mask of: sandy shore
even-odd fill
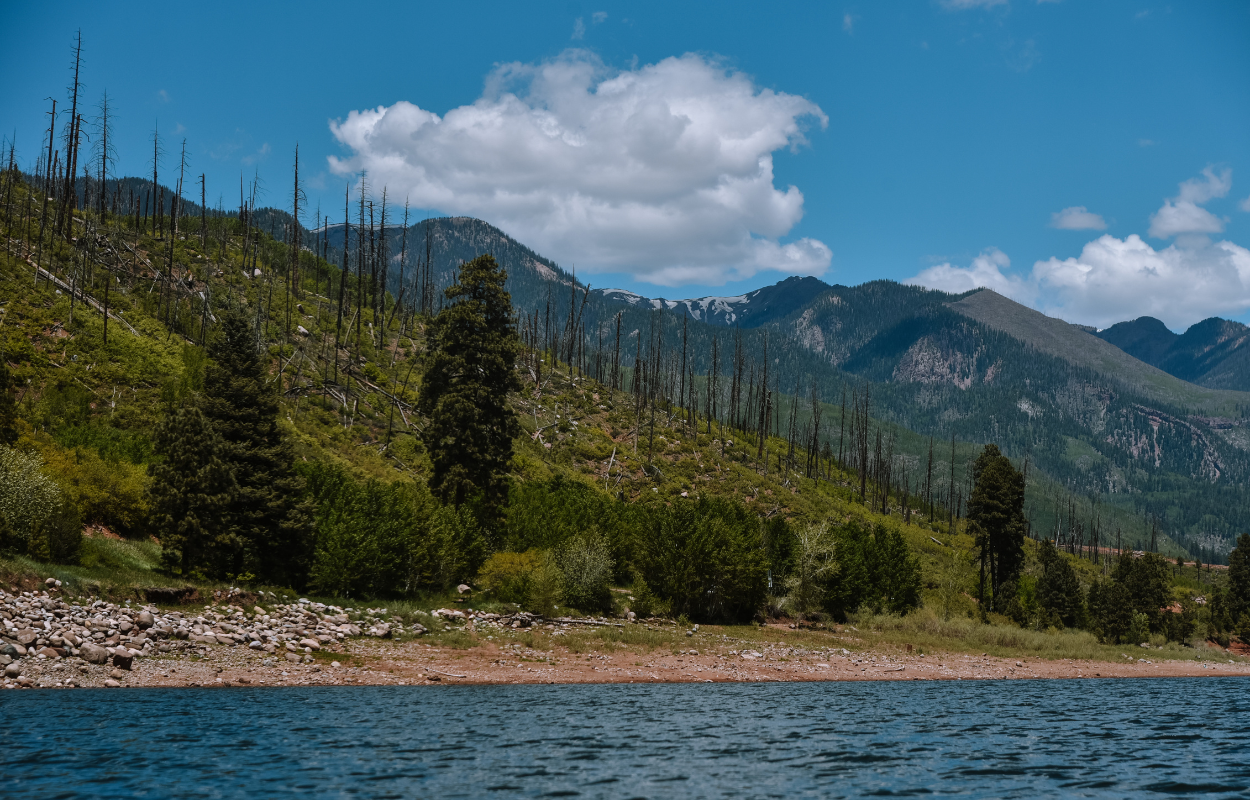
[[[125,687],[526,684],[907,680],[988,680],[1250,676],[1250,664],[1220,660],[1163,660],[1158,651],[1125,647],[1122,662],[1020,659],[949,653],[910,654],[893,649],[846,651],[839,647],[791,646],[784,642],[726,643],[691,640],[689,648],[679,653],[658,649],[648,652],[574,652],[555,643],[550,650],[536,650],[514,642],[486,642],[470,649],[455,649],[417,641],[350,640],[319,654],[314,664],[294,663],[243,648],[218,645],[135,660],[131,671],[59,660],[34,661],[25,673],[41,688],[101,687],[109,680]]]

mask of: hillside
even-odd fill
[[[388,287],[410,298],[422,294],[416,283],[428,253],[433,286],[448,285],[458,264],[480,250],[494,253],[510,268],[508,284],[526,330],[549,338],[567,361],[571,346],[597,364],[616,361],[627,371],[660,343],[661,357],[685,358],[686,369],[698,376],[709,375],[717,349],[716,368],[726,381],[740,362],[743,401],[763,375],[763,354],[768,350],[768,386],[780,396],[820,394],[826,420],[841,415],[840,398],[869,383],[875,415],[920,435],[899,437],[900,456],[914,479],[929,437],[998,443],[1016,459],[1027,459],[1044,477],[1032,492],[1039,526],[1070,528],[1056,513],[1071,490],[1088,506],[1092,495],[1131,541],[1142,543],[1153,517],[1187,550],[1226,551],[1234,534],[1250,524],[1250,512],[1241,501],[1250,471],[1249,395],[1194,386],[1135,359],[1084,330],[1044,316],[985,290],[955,296],[887,281],[832,287],[810,278],[793,278],[743,296],[672,301],[609,290],[587,290],[585,283],[487,223],[465,218],[425,220],[404,231],[400,226],[387,227]],[[344,227],[332,224],[323,236],[305,231],[304,243],[340,262]],[[351,227],[352,263],[358,263],[355,241],[370,241],[367,222],[363,238]],[[798,413],[799,429],[811,419],[805,403]],[[954,502],[954,489],[947,484],[944,495]],[[670,381],[681,371],[669,363]]]
[[[1207,388],[1246,391],[1250,391],[1250,328],[1240,323],[1218,318],[1211,318],[1192,325],[1182,334],[1173,333],[1158,319],[1143,317],[1132,321],[1118,323],[1095,335],[1140,360],[1179,378]]]

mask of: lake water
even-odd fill
[[[4,691],[0,695],[0,795],[7,798],[450,797],[850,797],[936,794],[981,797],[1141,797],[1149,795],[1250,796],[1250,682],[1234,679],[803,683],[574,686],[392,687]]]

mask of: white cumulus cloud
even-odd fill
[[[1236,316],[1250,309],[1250,250],[1228,241],[1190,245],[1175,244],[1157,251],[1135,234],[1121,240],[1107,234],[1085,245],[1077,258],[1041,260],[1034,265],[1032,279],[1046,296],[1041,309],[1070,320],[1105,327],[1120,321],[1147,315],[1156,317],[1173,329],[1181,329],[1210,316]]]
[[[990,247],[974,258],[969,267],[957,267],[948,262],[925,269],[904,283],[957,294],[979,288],[988,288],[1020,302],[1030,302],[1034,293],[1034,288],[1018,277],[1005,275],[1002,270],[1010,267],[1010,258],[998,248]]]
[[[1083,206],[1075,206],[1066,208],[1052,214],[1051,227],[1066,230],[1105,230],[1107,226],[1103,218],[1096,213],[1090,212]]]
[[[1107,234],[1085,244],[1078,256],[1062,259],[1055,257],[1035,262],[1028,276],[1012,275],[1008,256],[995,248],[987,249],[966,268],[946,263],[923,271],[905,282],[958,294],[982,286],[1065,320],[1104,327],[1145,315],[1157,317],[1170,327],[1179,330],[1211,316],[1238,316],[1250,310],[1250,250],[1230,241],[1212,241],[1204,233],[1222,231],[1222,223],[1214,228],[1193,210],[1207,214],[1200,204],[1227,195],[1231,187],[1231,171],[1208,168],[1197,178],[1181,183],[1178,196],[1168,199],[1151,220],[1151,236],[1178,236],[1173,244],[1157,250],[1135,233],[1122,239]],[[1069,227],[1059,223],[1084,215],[1103,221],[1080,206],[1053,215],[1052,226]]]
[[[1239,209],[1246,212],[1250,212],[1250,196],[1242,200],[1238,205]]]
[[[826,115],[805,98],[756,87],[749,77],[692,53],[624,71],[610,70],[590,52],[575,50],[541,64],[506,63],[491,73],[479,100],[438,115],[407,102],[350,113],[329,127],[351,155],[329,160],[338,175],[366,171],[371,185],[408,196],[413,205],[490,221],[543,254],[584,271],[621,271],[656,284],[715,283],[746,278],[762,270],[819,276],[831,263],[831,250],[818,240],[780,241],[803,216],[803,195],[796,186],[775,187],[772,152],[805,144],[804,124],[828,125]]]
[[[1221,233],[1224,228],[1224,222],[1201,206],[1210,200],[1226,196],[1231,188],[1231,170],[1226,168],[1217,174],[1213,168],[1209,166],[1203,170],[1202,177],[1188,180],[1180,184],[1180,193],[1175,197],[1165,200],[1164,205],[1152,216],[1149,235],[1155,238],[1167,238],[1181,234],[1194,233],[1198,234]]]

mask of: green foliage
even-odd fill
[[[521,432],[515,413],[508,403],[508,394],[521,389],[515,366],[519,348],[510,296],[504,288],[506,274],[490,255],[482,255],[460,266],[458,281],[444,292],[450,303],[442,309],[433,323],[417,408],[430,419],[422,435],[434,468],[428,484],[436,496],[457,507],[476,498],[486,517],[494,519],[502,507],[507,493],[506,475],[512,454],[512,440]]]
[[[557,553],[557,561],[562,577],[562,595],[565,603],[584,612],[605,612],[612,609],[610,586],[614,563],[606,538],[594,526],[588,530],[569,539]]]
[[[1163,609],[1171,603],[1171,573],[1166,561],[1157,553],[1146,553],[1140,558],[1134,558],[1132,552],[1124,552],[1118,561],[1112,573],[1112,578],[1126,588],[1129,607],[1136,613],[1144,614],[1149,622],[1150,632],[1163,632]]]
[[[639,506],[626,504],[587,484],[557,475],[548,481],[529,481],[512,486],[504,516],[506,535],[504,544],[507,549],[519,552],[531,549],[558,550],[573,537],[592,528],[597,529],[605,540],[616,567],[616,578],[623,580],[627,577],[626,567],[630,545],[635,535],[646,524],[647,511]]]
[[[1075,572],[1068,560],[1061,556],[1049,540],[1044,540],[1039,547],[1041,574],[1037,582],[1037,603],[1054,621],[1060,623],[1055,627],[1078,627],[1084,620],[1084,598]]]
[[[316,542],[311,575],[312,585],[320,591],[347,597],[404,596],[424,591],[445,589],[475,575],[485,555],[482,533],[469,510],[440,507],[423,485],[406,482],[385,483],[377,480],[357,481],[340,467],[313,462],[302,467],[315,512]]]
[[[42,471],[43,463],[38,454],[24,452],[0,445],[0,550],[28,556],[39,560],[66,563],[77,563],[81,538],[81,522],[76,508],[52,479]]]
[[[17,412],[11,376],[4,353],[0,352],[0,446],[11,447],[17,442]]]
[[[1236,546],[1229,555],[1228,586],[1228,613],[1232,619],[1240,619],[1243,614],[1250,613],[1250,534],[1242,533],[1237,538]]]
[[[503,551],[492,554],[487,558],[477,578],[477,582],[483,590],[499,601],[520,604],[529,602],[535,572],[543,565],[543,553],[538,550],[529,550],[522,553]]]
[[[1094,631],[1101,641],[1108,643],[1120,642],[1126,637],[1133,619],[1133,611],[1128,590],[1119,582],[1112,580],[1095,582],[1091,587],[1088,594],[1088,610]]]
[[[48,446],[44,451],[49,471],[58,476],[64,492],[77,508],[82,519],[88,523],[104,525],[123,535],[135,535],[141,530],[148,515],[147,496],[147,474],[143,467],[128,461],[114,461],[103,458],[98,450],[89,448],[76,448],[70,451]]]
[[[1024,497],[1024,477],[999,450],[996,445],[988,444],[973,465],[973,487],[968,504],[968,520],[979,547],[983,581],[988,571],[990,596],[996,609],[1004,611],[1014,593],[998,591],[1001,585],[1014,581],[1024,563],[1023,540],[1028,527],[1023,513]],[[980,588],[983,602],[986,586]]]
[[[920,605],[920,563],[910,552],[900,532],[896,528],[874,527],[853,521],[836,529],[839,572],[831,582],[825,600],[825,607],[839,619],[845,619],[849,613],[861,610],[882,613],[903,614]]]
[[[163,459],[151,467],[150,507],[149,527],[162,543],[162,563],[173,575],[200,576],[219,580],[234,577],[242,573],[254,558],[247,552],[250,542],[240,535],[234,513],[239,488],[225,456],[224,444],[203,413],[195,406],[175,410],[159,424],[155,433],[156,451]]]
[[[839,568],[837,560],[837,537],[827,523],[805,525],[795,531],[796,553],[793,569],[786,583],[792,608],[799,614],[819,610],[830,583],[837,576]]]
[[[278,425],[278,397],[267,384],[265,366],[256,345],[256,335],[248,315],[238,305],[230,305],[223,317],[218,335],[210,342],[208,354],[212,360],[205,370],[203,411],[225,443],[224,457],[238,485],[231,511],[232,521],[246,545],[247,562],[238,571],[253,574],[264,584],[299,587],[306,584],[313,547],[307,507],[301,502],[302,484],[293,467],[295,457],[290,443]]]
[[[647,585],[659,597],[670,605],[670,614],[684,614],[694,621],[746,621],[761,608],[767,592],[767,564],[763,553],[761,524],[758,517],[732,502],[716,498],[702,498],[695,502],[681,502],[657,511],[639,536],[633,560]]]
[[[1149,640],[1150,632],[1150,619],[1145,613],[1139,612],[1133,612],[1128,629],[1123,639],[1124,643],[1136,645],[1143,643]]]

